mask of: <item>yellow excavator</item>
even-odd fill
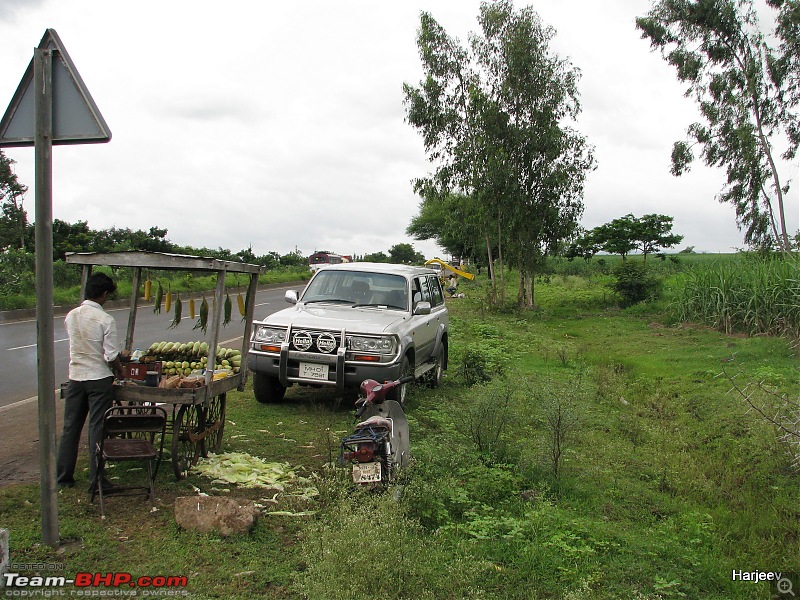
[[[436,258],[429,260],[425,264],[425,266],[434,265],[438,265],[440,269],[444,269],[454,273],[469,280],[473,280],[475,275],[454,267],[444,261]]]

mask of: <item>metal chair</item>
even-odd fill
[[[101,440],[97,443],[96,454],[97,467],[96,474],[96,485],[92,492],[92,503],[97,495],[100,500],[101,515],[105,518],[104,505],[104,496],[106,492],[116,495],[138,495],[145,491],[155,509],[154,482],[160,465],[163,448],[167,418],[166,410],[162,406],[148,405],[133,410],[128,406],[113,406],[105,412]],[[148,468],[148,486],[138,485],[116,486],[105,491],[106,467],[107,462],[123,462],[125,461],[146,461]]]

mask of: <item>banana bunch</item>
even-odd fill
[[[188,375],[195,371],[209,368],[209,361],[213,358],[214,371],[229,369],[235,374],[241,370],[241,351],[237,349],[225,348],[218,345],[216,351],[209,353],[208,343],[199,341],[184,343],[163,341],[152,344],[145,354],[145,358],[150,357],[150,360],[162,360],[162,373],[166,375]]]

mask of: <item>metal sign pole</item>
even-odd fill
[[[7,110],[0,120],[0,147],[35,146],[35,244],[37,343],[38,418],[40,455],[40,492],[43,543],[54,546],[59,544],[57,493],[55,480],[56,462],[55,376],[53,306],[52,144],[102,143],[111,140],[111,133],[55,30],[47,29],[28,66]],[[83,289],[87,274],[84,269]]]
[[[34,50],[35,132],[35,244],[38,390],[38,416],[40,455],[40,496],[43,543],[56,547],[59,541],[58,512],[55,477],[55,409],[55,386],[53,285],[52,168],[53,94],[52,77],[53,50],[37,48]]]

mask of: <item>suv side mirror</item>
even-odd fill
[[[431,306],[430,302],[424,301],[420,301],[415,305],[413,312],[414,315],[429,315],[431,312]]]
[[[298,301],[298,292],[295,290],[287,290],[285,293],[285,301],[291,304],[296,304]]]

